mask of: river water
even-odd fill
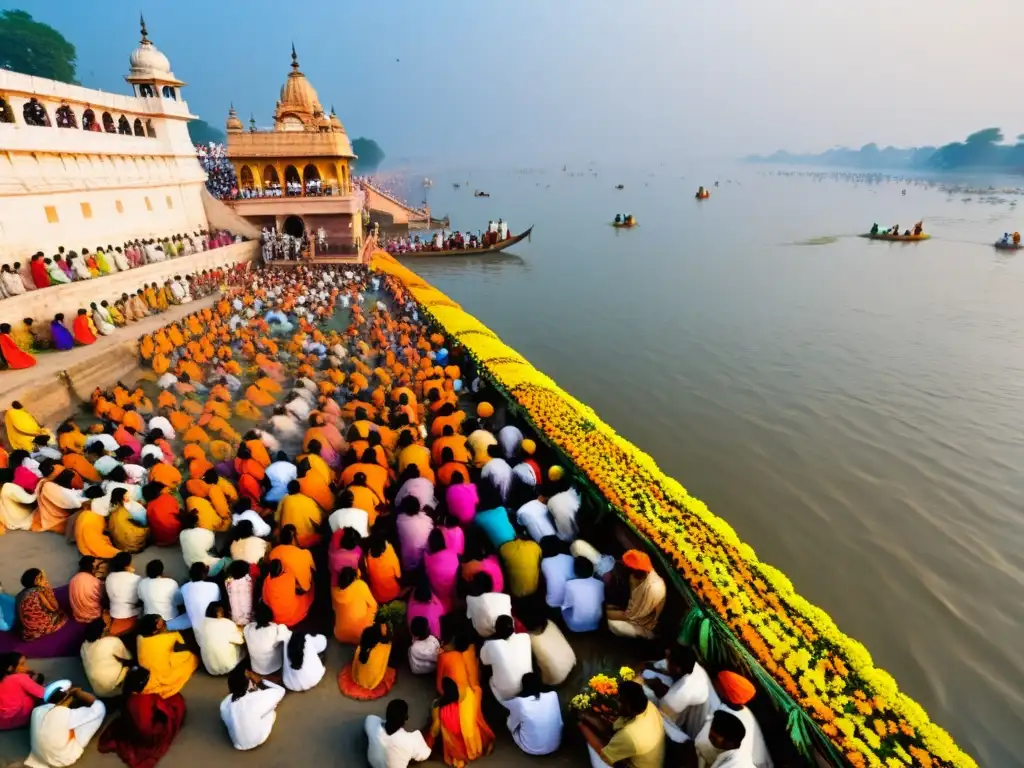
[[[429,203],[436,214],[450,213],[454,228],[483,228],[489,218],[505,217],[515,233],[534,223],[534,237],[509,255],[483,259],[405,260],[638,445],[732,525],[764,560],[781,568],[805,596],[825,609],[983,765],[1016,765],[1024,751],[1024,553],[1024,343],[1024,255],[1001,254],[985,243],[1024,223],[1014,212],[1015,195],[950,194],[937,186],[903,181],[871,183],[848,177],[790,176],[751,166],[700,176],[661,168],[652,171],[571,175],[556,168],[531,172],[434,174]],[[934,240],[917,244],[887,244],[856,238],[874,222],[910,228],[921,217]],[[621,232],[608,225],[615,213],[634,213],[641,226]],[[709,185],[722,182],[705,203],[692,199],[698,184]],[[1014,185],[1005,179],[970,179],[971,184]],[[472,197],[475,187],[491,192],[489,200]]]

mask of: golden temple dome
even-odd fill
[[[241,132],[243,129],[243,125],[236,112],[232,104],[229,111],[229,115],[226,122],[226,130],[229,132]]]
[[[299,69],[299,61],[293,44],[292,49],[292,71],[281,89],[279,104],[279,113],[297,113],[304,116],[311,116],[319,107],[318,95],[303,73]]]

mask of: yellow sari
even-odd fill
[[[479,696],[473,688],[467,688],[460,691],[459,702],[440,706],[435,705],[432,710],[432,724],[428,743],[432,746],[439,734],[442,739],[444,762],[454,768],[463,768],[467,763],[489,754],[493,749],[495,735],[484,719]]]
[[[143,693],[152,693],[166,699],[180,692],[198,667],[198,658],[191,651],[175,651],[173,646],[184,641],[179,632],[166,632],[150,637],[139,637],[137,641],[137,660],[139,665],[150,671],[150,679]]]

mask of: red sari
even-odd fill
[[[31,367],[36,364],[35,358],[30,354],[19,348],[9,334],[0,334],[0,353],[10,369],[23,369]]]
[[[155,694],[136,693],[129,696],[120,715],[106,726],[99,739],[98,748],[101,753],[115,753],[131,768],[152,768],[167,752],[182,726],[186,715],[186,705],[184,697],[179,693],[165,699]]]
[[[41,259],[36,259],[30,263],[30,269],[33,281],[37,289],[50,286],[51,282],[47,273],[46,266]]]
[[[73,322],[72,329],[74,338],[77,344],[88,345],[95,343],[97,339],[90,326],[88,315],[77,315]]]
[[[179,519],[180,507],[176,499],[170,494],[164,493],[147,504],[147,515],[151,538],[153,543],[158,546],[172,546],[177,544],[179,535],[182,527]]]

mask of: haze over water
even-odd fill
[[[773,175],[769,168],[741,167],[701,174],[662,169],[570,177],[555,168],[527,173],[431,173],[430,203],[436,214],[451,213],[453,228],[475,229],[501,215],[516,233],[535,223],[533,241],[515,248],[515,257],[406,261],[596,411],[735,527],[762,559],[781,568],[802,594],[828,611],[847,634],[863,642],[878,663],[983,765],[1013,765],[1024,746],[1024,600],[1024,480],[1024,344],[1024,256],[996,252],[989,243],[1024,223],[1004,194],[998,203],[901,182],[874,184]],[[872,225],[910,227],[921,217],[934,240],[917,244],[886,244],[854,237]],[[615,212],[635,214],[642,226],[623,232],[608,226]],[[691,199],[698,184],[711,185],[722,182],[706,203]],[[1014,179],[971,179],[978,186],[1016,186]],[[491,199],[472,198],[474,187],[491,192]]]

